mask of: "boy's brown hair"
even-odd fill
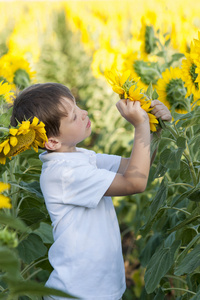
[[[70,100],[75,101],[74,97],[70,91],[67,87],[61,84],[57,83],[46,83],[42,84],[35,84],[25,89],[15,98],[13,106],[13,110],[11,118],[11,125],[16,126],[20,122],[28,120],[32,120],[35,116],[41,121],[45,124],[46,134],[47,132],[47,137],[55,136],[59,136],[60,121],[62,117],[67,116],[66,108],[64,108],[63,101],[66,98]]]

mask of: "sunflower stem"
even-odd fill
[[[171,125],[167,125],[165,124],[166,131],[167,129],[177,141],[178,136],[179,136],[176,130],[173,129]]]
[[[190,170],[191,175],[193,180],[194,186],[196,186],[198,181],[197,180],[196,172],[195,171],[192,161],[190,154],[188,144],[186,140],[186,148],[183,153],[183,154],[185,157],[187,159]]]

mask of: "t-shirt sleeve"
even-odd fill
[[[121,156],[105,154],[101,154],[99,152],[96,156],[96,163],[98,168],[104,169],[115,172],[115,174],[118,170],[120,165],[121,160]]]
[[[95,165],[88,164],[84,162],[82,163],[80,162],[79,164],[71,165],[68,164],[63,170],[62,177],[62,191],[63,189],[62,198],[62,202],[66,204],[86,207],[91,208],[95,208],[111,184],[116,174],[116,172],[111,171],[104,169],[97,168]]]

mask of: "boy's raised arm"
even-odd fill
[[[134,102],[127,99],[119,100],[116,105],[119,111],[123,117],[135,127],[135,134],[132,152],[127,164],[127,166],[123,174],[117,173],[112,183],[106,192],[104,196],[117,196],[128,195],[143,192],[145,189],[147,184],[150,166],[150,134],[149,119],[147,114],[140,106],[140,102]]]

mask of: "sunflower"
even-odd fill
[[[186,97],[186,90],[184,86],[184,83],[181,77],[181,69],[177,67],[175,68],[170,67],[170,69],[166,69],[162,74],[162,78],[159,79],[157,83],[156,90],[159,96],[158,99],[159,100],[166,105],[167,108],[170,109],[174,108],[176,112],[184,114],[185,112],[186,114],[189,109],[189,101]]]
[[[139,77],[141,79],[140,80],[137,85],[142,89],[142,88],[147,89],[150,83],[152,83],[153,87],[154,87],[157,82],[157,81],[161,76],[158,63],[155,61],[145,61],[138,58],[137,58],[135,54],[124,57],[126,58],[125,59],[124,64],[124,69],[130,69],[131,73],[131,77],[135,78]]]
[[[5,83],[3,79],[0,83],[0,98],[5,98],[5,100],[9,103],[10,103],[12,102],[11,98],[14,94],[15,93],[11,91],[12,87],[11,89],[11,85],[6,82]]]
[[[31,146],[37,153],[38,151],[38,147],[44,148],[45,142],[48,140],[46,135],[45,126],[43,122],[39,122],[39,119],[35,116],[32,121],[32,123],[29,121],[22,121],[24,122],[18,124],[17,128],[11,128],[10,127],[9,132],[6,137],[4,135],[3,140],[0,144],[0,163],[5,164],[6,160],[6,157],[10,158],[28,149],[31,149]]]
[[[12,206],[10,202],[10,198],[2,194],[2,192],[4,192],[6,190],[10,189],[10,184],[5,183],[1,182],[0,183],[0,209],[5,208],[11,208]]]
[[[146,16],[141,18],[141,28],[139,38],[142,41],[140,50],[143,57],[146,58],[148,55],[153,53],[157,47],[157,42],[153,26],[155,23],[156,14],[155,13],[151,13],[150,18],[151,19],[147,20]]]
[[[141,108],[145,110],[147,113],[149,118],[150,130],[153,132],[157,131],[157,130],[156,126],[159,122],[156,117],[152,114],[150,112],[153,108],[151,106],[151,102],[150,100],[146,100],[146,98],[137,87],[136,90],[134,86],[132,86],[129,91],[129,99],[133,101],[140,101],[141,105]]]
[[[200,63],[195,59],[194,58],[194,53],[189,53],[191,54],[185,54],[186,59],[183,59],[182,62],[182,78],[185,84],[183,85],[187,88],[187,92],[186,97],[190,96],[192,93],[196,98],[200,98],[200,81],[198,77],[198,73],[200,69]]]
[[[3,79],[11,84],[13,84],[21,89],[23,89],[28,86],[30,85],[31,81],[35,76],[35,72],[31,70],[31,68],[29,62],[23,58],[23,57],[12,54],[8,52],[8,53],[4,55],[0,58],[0,62],[1,76]]]
[[[155,115],[151,114],[150,112],[153,108],[151,106],[151,101],[146,101],[145,103],[141,105],[141,108],[145,110],[147,112],[149,119],[150,129],[152,132],[156,132],[157,131],[157,127],[156,126],[159,122],[157,118],[156,119]]]
[[[139,79],[140,78],[133,78],[129,75],[131,74],[130,70],[126,70],[125,72],[121,73],[116,70],[110,70],[112,71],[107,71],[105,72],[105,76],[108,82],[111,86],[114,92],[115,92],[120,95],[120,98],[127,98],[129,91],[130,87],[135,84],[136,84]]]
[[[129,90],[128,94],[128,98],[133,101],[138,101],[142,104],[144,104],[146,102],[144,94],[142,93],[142,89],[141,91],[139,87],[138,89],[135,85],[132,85]]]

